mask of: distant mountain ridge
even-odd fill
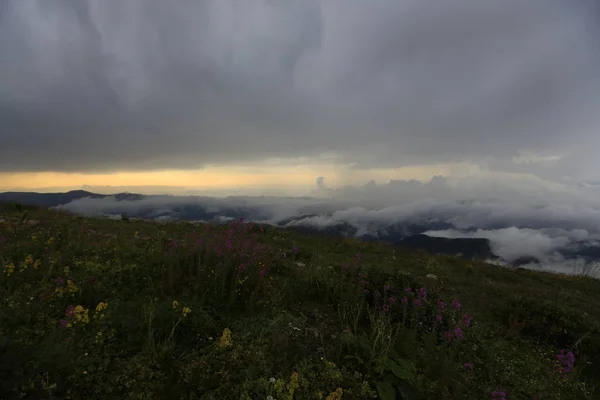
[[[510,262],[503,260],[493,252],[490,240],[483,238],[453,238],[435,237],[424,234],[429,231],[458,230],[455,226],[449,222],[432,219],[417,222],[371,223],[365,228],[360,229],[348,222],[334,218],[334,212],[311,213],[270,221],[277,226],[308,234],[321,234],[338,237],[356,237],[366,241],[379,241],[417,250],[423,250],[433,254],[445,254],[459,256],[470,259],[503,261],[514,266],[541,263],[535,256],[525,256]],[[102,215],[119,216],[124,214],[132,218],[201,221],[224,222],[229,220],[242,218],[248,221],[261,222],[269,221],[270,216],[265,207],[257,207],[243,201],[235,206],[218,203],[215,199],[206,197],[206,204],[176,202],[165,207],[160,207],[150,202],[142,204],[132,210],[129,206],[120,210],[118,204],[111,206],[112,211]],[[59,207],[74,201],[86,198],[96,199],[113,198],[118,202],[125,201],[136,201],[158,197],[157,195],[145,195],[132,193],[98,194],[83,190],[75,190],[64,193],[7,192],[0,194],[0,201],[13,202],[44,207]],[[600,261],[600,243],[593,241],[579,241],[557,251],[566,258],[580,259],[586,262]],[[474,228],[460,231],[474,231]]]
[[[84,198],[91,198],[100,199],[108,197],[115,197],[117,201],[126,200],[138,200],[146,197],[145,195],[128,193],[120,193],[112,195],[106,195],[94,193],[83,190],[74,190],[69,192],[59,193],[47,193],[25,192],[8,192],[0,193],[0,201],[11,202],[17,202],[25,204],[46,207],[54,207],[66,204],[72,201]]]

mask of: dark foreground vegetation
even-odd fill
[[[0,399],[369,399],[600,399],[600,280],[505,268],[418,253],[405,252],[388,245],[297,234],[283,230],[240,222],[223,225],[92,219],[41,209],[4,204],[0,206]]]

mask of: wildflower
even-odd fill
[[[453,308],[457,310],[460,310],[461,309],[461,305],[459,301],[457,300],[453,300],[452,305]]]
[[[186,318],[188,314],[192,312],[191,308],[186,306],[186,307],[183,308],[182,313],[182,317]]]
[[[64,266],[63,273],[67,276],[68,276],[70,272],[70,269],[67,265],[65,268]]]
[[[73,317],[75,314],[75,307],[73,305],[69,305],[66,310],[65,313],[66,316],[69,317]]]
[[[386,305],[383,305],[382,309],[384,313],[385,313],[389,312],[390,308],[389,305],[385,304]]]
[[[290,395],[287,397],[291,399],[294,398],[294,394],[295,390],[299,388],[299,377],[297,372],[293,372],[291,375],[289,384],[288,385],[288,394]]]
[[[108,307],[108,304],[104,302],[100,302],[97,306],[96,308],[96,312],[100,312],[104,310]]]
[[[558,369],[560,373],[567,374],[570,372],[574,365],[575,361],[575,357],[573,352],[571,351],[562,350],[556,357],[558,361],[559,367]]]
[[[67,285],[66,290],[70,293],[76,293],[78,289],[77,287],[71,279],[67,280]]]
[[[175,300],[172,303],[172,307],[175,311],[178,308],[179,304],[179,302]]]
[[[341,400],[343,395],[343,389],[338,387],[335,391],[335,392],[330,393],[327,397],[326,400]]]
[[[407,293],[412,293],[412,289],[409,287],[408,287],[403,290]]]
[[[438,303],[438,307],[442,310],[444,309],[446,305],[444,301],[440,300],[438,300],[437,305]]]
[[[469,371],[472,371],[473,369],[473,364],[469,362],[468,362],[464,364],[464,368]]]
[[[273,384],[276,382],[276,379],[273,377],[269,379],[269,382]]]
[[[66,328],[70,326],[70,323],[66,320],[65,319],[61,319],[60,321],[59,319],[59,325],[60,323],[61,327]]]
[[[407,304],[408,303],[408,299],[405,295],[404,297],[402,297],[401,301],[403,304]]]
[[[15,269],[15,265],[13,263],[9,263],[9,264],[5,266],[5,272],[6,276],[10,276],[14,273]]]
[[[88,314],[89,310],[85,309],[83,306],[79,305],[75,307],[75,315],[76,321],[85,324],[89,322],[89,316]]]
[[[385,292],[386,290],[386,292],[390,289],[390,285],[389,284],[385,284],[383,288]]]
[[[471,323],[472,317],[467,314],[464,314],[463,317],[463,322],[466,327],[469,327]]]
[[[462,339],[464,336],[463,332],[461,328],[457,326],[457,327],[454,328],[453,333],[456,339]]]
[[[270,395],[268,396],[267,396],[266,400],[274,400],[274,397]]]
[[[397,300],[396,297],[393,296],[389,298],[388,301],[390,305],[391,305],[395,304]]]
[[[27,256],[26,256],[25,260],[25,264],[27,265],[31,265],[33,262],[33,258],[31,254]]]
[[[38,269],[41,264],[42,263],[40,259],[36,259],[33,265],[35,269]]]
[[[224,349],[232,347],[233,343],[231,330],[229,328],[225,328],[219,340],[218,346],[220,349]]]
[[[414,299],[413,301],[413,305],[417,307],[420,307],[422,305],[422,301],[419,299]]]
[[[424,300],[426,300],[427,296],[426,289],[424,288],[420,288],[418,293],[420,297]]]
[[[442,322],[442,315],[438,314],[437,313],[436,318],[435,316],[437,322]]]
[[[495,391],[493,392],[492,393],[492,399],[497,400],[506,400],[506,393],[502,391]]]

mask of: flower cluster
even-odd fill
[[[558,363],[558,369],[560,373],[567,374],[571,371],[574,365],[575,361],[575,354],[571,351],[563,350],[558,354],[556,356]]]
[[[12,263],[8,263],[4,268],[5,274],[6,276],[10,276],[14,273],[15,269],[15,265]]]
[[[493,391],[491,395],[493,400],[506,400],[506,393],[503,391]]]
[[[108,303],[102,302],[100,302],[96,307],[95,311],[97,312],[94,315],[94,319],[98,320],[104,318],[104,313],[102,312],[108,308]]]
[[[54,280],[57,287],[55,289],[55,293],[58,297],[62,297],[65,293],[67,294],[74,295],[78,290],[78,288],[75,283],[71,279],[67,279],[66,281],[62,278],[60,277]]]
[[[226,327],[223,331],[221,336],[219,340],[218,346],[221,350],[229,348],[233,346],[232,333],[230,329]]]
[[[74,306],[71,305],[66,308],[65,314],[66,318],[59,321],[60,325],[65,328],[73,326],[75,324],[85,324],[89,323],[89,310],[84,307],[80,305]]]

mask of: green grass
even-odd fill
[[[600,399],[600,281],[585,277],[516,270],[396,249],[389,245],[298,234],[284,230],[247,224],[199,225],[183,222],[117,221],[79,217],[59,212],[0,204],[0,398],[61,399],[364,399],[501,399],[493,392],[506,392],[506,399]],[[575,353],[574,367],[567,373],[558,372],[556,355],[563,350]]]

